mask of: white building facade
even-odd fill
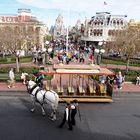
[[[91,20],[86,20],[85,22],[84,33],[82,35],[81,40],[87,42],[97,42],[95,43],[101,42],[105,42],[112,41],[113,37],[117,32],[126,28],[128,23],[127,22],[126,17],[128,16],[124,15],[112,15],[108,12],[97,12],[96,15],[91,18]]]

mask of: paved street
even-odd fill
[[[60,103],[58,110],[59,111],[58,116],[58,120],[55,122],[50,121],[47,117],[48,116],[42,117],[40,108],[37,105],[37,109],[35,113],[32,113],[28,110],[31,108],[30,99],[27,95],[23,96],[14,96],[12,93],[12,96],[0,96],[0,140],[32,140],[30,139],[38,140],[42,140],[46,139],[53,140],[57,139],[66,140],[64,139],[71,140],[78,140],[76,139],[85,140],[139,140],[140,138],[140,98],[140,94],[118,94],[113,95],[114,102],[110,104],[93,103],[85,104],[80,103],[80,110],[82,118],[81,122],[77,115],[77,125],[72,132],[67,129],[67,125],[62,129],[56,128],[61,121],[63,113],[64,104]],[[46,111],[48,114],[50,111],[49,107],[45,105]]]

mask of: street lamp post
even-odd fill
[[[69,41],[68,43],[69,39],[69,30],[67,26],[66,40],[66,53],[68,56],[68,51]]]
[[[45,64],[48,64],[49,62],[49,58],[48,49],[49,41],[46,41],[45,44],[46,47],[47,45],[45,53]]]
[[[105,50],[100,47],[104,44],[102,43],[104,42],[99,42],[98,44],[99,48],[96,48],[95,51],[96,57],[95,61],[96,59],[96,64],[99,65],[100,65],[101,61],[101,56],[104,52],[105,54]]]

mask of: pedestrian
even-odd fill
[[[82,63],[80,62],[84,63],[85,61],[84,54],[85,53],[81,52],[79,58],[79,63]]]
[[[136,81],[136,85],[140,85],[140,76],[138,75],[137,74]]]
[[[123,77],[120,70],[116,76],[116,81],[117,87],[118,89],[122,89],[122,84],[124,81],[124,75]]]
[[[9,72],[9,77],[8,84],[8,88],[10,88],[14,87],[15,80],[14,82],[15,78],[14,69],[12,67],[11,70]]]
[[[107,78],[107,82],[108,82],[113,85],[114,84],[114,80],[115,80],[113,75],[108,75]]]
[[[75,62],[77,63],[79,58],[79,54],[77,50],[75,53]]]
[[[37,62],[38,53],[37,50],[34,50],[33,53],[33,63],[36,64]]]
[[[38,51],[38,55],[37,60],[39,65],[42,64],[42,55],[41,51]]]
[[[64,116],[62,121],[60,125],[59,124],[59,128],[62,128],[66,121],[68,124],[68,128],[69,130],[73,130],[73,128],[71,122],[71,112],[70,114],[71,108],[71,103],[69,102],[67,102],[66,107],[64,111]]]
[[[72,125],[76,125],[75,117],[77,113],[78,105],[78,101],[76,99],[71,102],[72,103],[71,106],[71,123]]]

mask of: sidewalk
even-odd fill
[[[122,88],[123,89],[119,90],[116,88],[114,88],[114,92],[115,94],[119,92],[124,93],[140,93],[140,85],[136,85],[130,82],[125,82],[124,84],[123,82]]]
[[[126,93],[140,93],[140,86],[134,84],[130,82],[125,82],[123,85],[123,87],[119,92],[118,89],[114,88],[114,93],[119,93],[117,92]],[[26,86],[21,83],[16,83],[16,84],[15,88],[10,88],[10,90],[7,86],[7,83],[5,82],[0,82],[0,92],[4,91],[5,92],[25,92],[27,91]],[[121,65],[117,65],[105,64],[101,64],[101,67],[108,68],[116,68],[125,69],[126,67],[127,66]],[[24,63],[20,64],[20,67],[39,67],[38,65],[34,64],[31,62],[29,63]],[[17,65],[15,64],[0,64],[0,67],[14,67]],[[140,67],[134,67],[130,66],[129,68],[131,69],[140,70]],[[53,64],[54,64],[58,63],[57,58],[54,58],[53,60]],[[48,65],[47,68],[48,66],[49,70],[51,70],[53,65]],[[71,64],[75,64],[77,63],[71,62],[69,63]]]
[[[25,85],[24,85],[20,82],[16,82],[15,87],[13,88],[8,88],[7,85],[8,85],[7,82],[0,82],[0,92],[23,92],[27,91],[27,89]]]
[[[25,85],[24,85],[20,82],[18,82],[16,83],[14,88],[10,88],[10,90],[7,86],[7,83],[5,82],[0,82],[0,92],[20,92],[24,94],[25,93],[27,93],[27,89]],[[114,88],[114,93],[117,94],[118,92],[125,93],[140,93],[140,85],[136,85],[130,82],[125,82],[125,84],[124,82],[121,90],[119,90],[116,88]]]

